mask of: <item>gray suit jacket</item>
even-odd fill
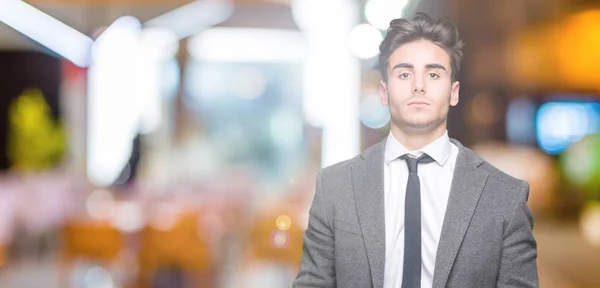
[[[456,140],[450,139],[459,149],[446,213],[436,256],[433,287],[538,287],[536,242],[532,234],[533,219],[527,204],[529,189],[527,182],[510,177],[483,160]],[[292,287],[367,287],[382,288],[384,280],[385,250],[385,239],[383,167],[385,144],[385,139],[367,149],[359,156],[323,169],[318,174],[316,192],[310,209],[309,224],[304,236],[303,254],[298,275]]]

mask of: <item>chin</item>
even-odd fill
[[[401,119],[402,126],[403,126],[410,130],[417,131],[421,131],[423,132],[433,130],[440,126],[443,123],[444,119],[409,119],[411,120],[405,119]]]
[[[429,123],[408,123],[407,128],[408,128],[415,131],[428,131],[435,127]]]
[[[419,127],[428,127],[432,125],[435,121],[432,119],[422,119],[422,117],[416,117],[416,119],[411,119],[406,121],[406,123],[408,126]]]

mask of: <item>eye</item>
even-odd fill
[[[428,73],[428,76],[432,79],[436,79],[440,78],[439,74],[435,73]]]
[[[399,78],[404,79],[405,79],[409,77],[410,77],[410,73],[404,72],[405,73],[401,73],[399,76]]]

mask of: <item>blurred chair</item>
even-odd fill
[[[1,267],[5,265],[7,260],[6,253],[6,246],[5,248],[4,244],[0,243],[0,267]]]
[[[300,206],[288,203],[278,203],[276,207],[257,217],[243,246],[244,252],[235,277],[235,287],[242,285],[246,287],[289,287],[298,269],[302,254],[303,234],[304,229],[301,224],[302,210]]]
[[[109,268],[119,260],[119,256],[123,253],[125,240],[121,232],[106,221],[68,221],[61,231],[63,242],[61,253],[61,287],[66,287],[70,275],[76,260],[87,260],[104,267]]]
[[[277,218],[287,213],[270,213],[259,218],[252,230],[250,238],[250,248],[253,261],[259,261],[278,262],[285,265],[289,265],[295,268],[299,265],[302,254],[303,230],[296,224],[297,220],[295,215],[287,215],[291,220],[291,224],[287,230],[279,230],[277,223]]]
[[[67,260],[72,260],[76,258],[88,258],[102,262],[110,262],[116,259],[123,248],[124,240],[123,236],[119,230],[111,226],[110,223],[100,222],[78,223],[71,222],[66,224],[63,230],[63,243],[64,241],[63,254]]]
[[[201,233],[205,232],[198,220],[199,213],[185,213],[177,216],[172,226],[161,229],[150,225],[146,226],[140,234],[140,246],[138,258],[139,264],[138,288],[147,287],[215,287],[216,272],[214,259],[211,248],[201,237]]]

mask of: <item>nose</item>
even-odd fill
[[[425,91],[424,85],[424,81],[423,77],[420,76],[416,76],[413,84],[413,93],[424,93]]]
[[[416,86],[416,84],[413,90],[414,93],[424,93],[425,91],[423,87],[421,86]]]

